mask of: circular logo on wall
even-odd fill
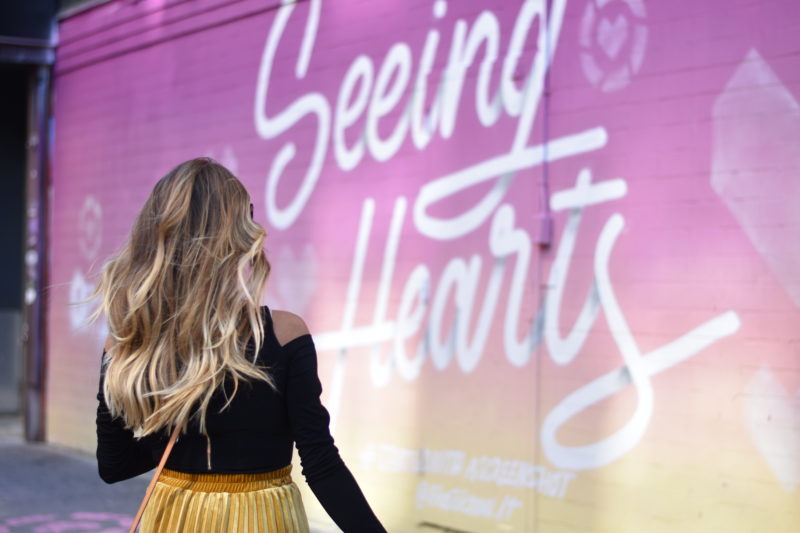
[[[102,208],[100,204],[94,196],[88,195],[85,199],[82,207],[78,215],[78,246],[84,258],[89,261],[93,260],[99,251],[102,239]]]
[[[590,0],[584,11],[580,28],[580,44],[582,70],[591,84],[605,92],[617,91],[628,85],[632,77],[641,68],[647,42],[646,11],[642,0]]]
[[[69,290],[69,299],[70,305],[69,310],[70,322],[73,330],[79,330],[87,325],[87,320],[91,312],[91,304],[87,301],[91,296],[95,288],[94,284],[88,282],[80,270],[76,270],[70,283]]]

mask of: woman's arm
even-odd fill
[[[99,475],[105,483],[113,483],[137,476],[154,468],[157,464],[153,459],[151,451],[145,444],[134,438],[133,433],[130,429],[125,429],[122,418],[112,418],[104,397],[103,388],[105,369],[101,364],[101,371],[99,389],[97,396],[98,404],[96,416],[97,446],[96,453]]]
[[[288,335],[292,340],[282,345],[287,357],[287,376],[286,399],[291,428],[301,459],[302,472],[309,486],[328,514],[344,533],[363,532],[386,532],[373,512],[353,476],[340,457],[329,430],[330,417],[320,400],[322,388],[317,371],[317,358],[313,341],[305,325],[300,318],[292,315],[289,320],[294,322],[294,332]],[[279,341],[286,335],[282,334],[279,313],[275,311],[276,331]]]

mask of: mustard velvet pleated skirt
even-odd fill
[[[150,500],[142,517],[140,533],[207,533],[239,532],[248,533],[309,533],[309,528],[299,489],[291,480],[291,465],[272,472],[253,474],[191,474],[164,469],[155,486]]]

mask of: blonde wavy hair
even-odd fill
[[[256,366],[255,359],[263,343],[264,329],[260,301],[271,268],[263,249],[266,230],[252,219],[250,198],[244,186],[228,169],[208,158],[187,160],[169,172],[156,184],[133,225],[130,236],[119,252],[105,263],[92,298],[103,297],[91,320],[104,313],[113,343],[104,358],[105,376],[103,389],[111,416],[120,416],[137,438],[193,420],[199,421],[200,431],[206,433],[206,412],[213,394],[228,376],[233,379],[233,392],[222,409],[229,407],[241,380],[259,379],[275,386],[266,368]],[[250,338],[254,339],[253,361],[246,358],[247,345]]]

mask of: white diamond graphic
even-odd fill
[[[711,185],[728,207],[751,241],[796,305],[800,306],[800,105],[756,50],[750,50],[713,105],[713,147]]]

